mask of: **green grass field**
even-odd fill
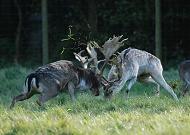
[[[36,103],[37,95],[28,100],[17,103],[15,107],[11,110],[8,108],[11,102],[11,98],[21,92],[23,83],[26,76],[31,70],[20,67],[12,67],[0,70],[0,134],[12,135],[13,134],[36,134],[64,134],[85,135],[83,134],[96,135],[126,134],[133,135],[155,135],[159,134],[166,135],[189,135],[190,131],[190,97],[180,98],[180,102],[175,102],[169,94],[162,89],[160,97],[154,96],[154,89],[157,88],[153,85],[146,85],[137,83],[132,89],[130,93],[130,98],[126,100],[124,96],[124,91],[123,91],[111,100],[105,100],[103,96],[95,97],[87,92],[78,92],[77,97],[77,103],[72,103],[67,93],[63,93],[46,103],[45,107],[39,107]],[[179,93],[180,86],[177,70],[171,70],[164,73],[164,76],[169,84],[175,86],[175,92]]]

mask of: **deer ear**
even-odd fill
[[[75,58],[79,61],[81,61],[80,57],[79,56],[79,55],[74,52],[73,55],[74,53]]]

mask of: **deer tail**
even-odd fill
[[[33,73],[29,74],[26,78],[25,82],[25,86],[28,92],[30,92],[32,88],[39,88],[39,79],[37,74],[36,73]]]

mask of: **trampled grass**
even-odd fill
[[[37,96],[25,101],[17,103],[15,107],[11,111],[9,108],[12,96],[19,94],[22,88],[25,77],[30,70],[20,67],[11,67],[13,68],[1,69],[0,72],[0,134],[8,134],[6,135],[19,134],[67,134],[82,135],[86,134],[95,135],[117,134],[142,135],[155,135],[159,134],[166,135],[181,135],[190,133],[190,97],[180,98],[180,102],[175,102],[169,94],[162,89],[160,97],[154,96],[155,85],[148,85],[136,84],[130,93],[130,98],[126,100],[124,96],[123,91],[111,100],[105,100],[102,96],[96,97],[87,92],[78,92],[77,97],[77,103],[72,103],[67,93],[65,92],[61,94],[57,97],[47,102],[44,108],[38,106],[35,101]],[[164,76],[169,84],[175,87],[175,92],[179,94],[179,81],[177,71],[173,70],[165,72]]]

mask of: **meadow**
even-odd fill
[[[32,70],[19,66],[13,67],[0,69],[0,134],[12,135],[14,134],[25,135],[36,134],[34,135],[43,134],[43,135],[50,134],[61,134],[84,135],[86,134],[91,135],[113,135],[117,134],[124,135],[178,135],[188,135],[190,132],[190,100],[189,95],[183,98],[181,97],[179,102],[174,101],[170,95],[162,89],[161,90],[160,98],[154,95],[155,85],[149,85],[137,83],[130,92],[129,98],[126,100],[124,94],[124,90],[110,100],[104,99],[102,95],[98,97],[92,96],[90,92],[81,91],[77,93],[77,102],[72,103],[67,92],[64,92],[55,98],[47,102],[44,107],[39,107],[36,103],[37,95],[28,100],[22,102],[18,102],[13,109],[8,109],[11,102],[11,98],[21,92],[25,77]],[[180,87],[180,83],[177,70],[171,69],[165,72],[164,71],[164,76],[169,84],[173,86],[175,92],[179,95]]]

